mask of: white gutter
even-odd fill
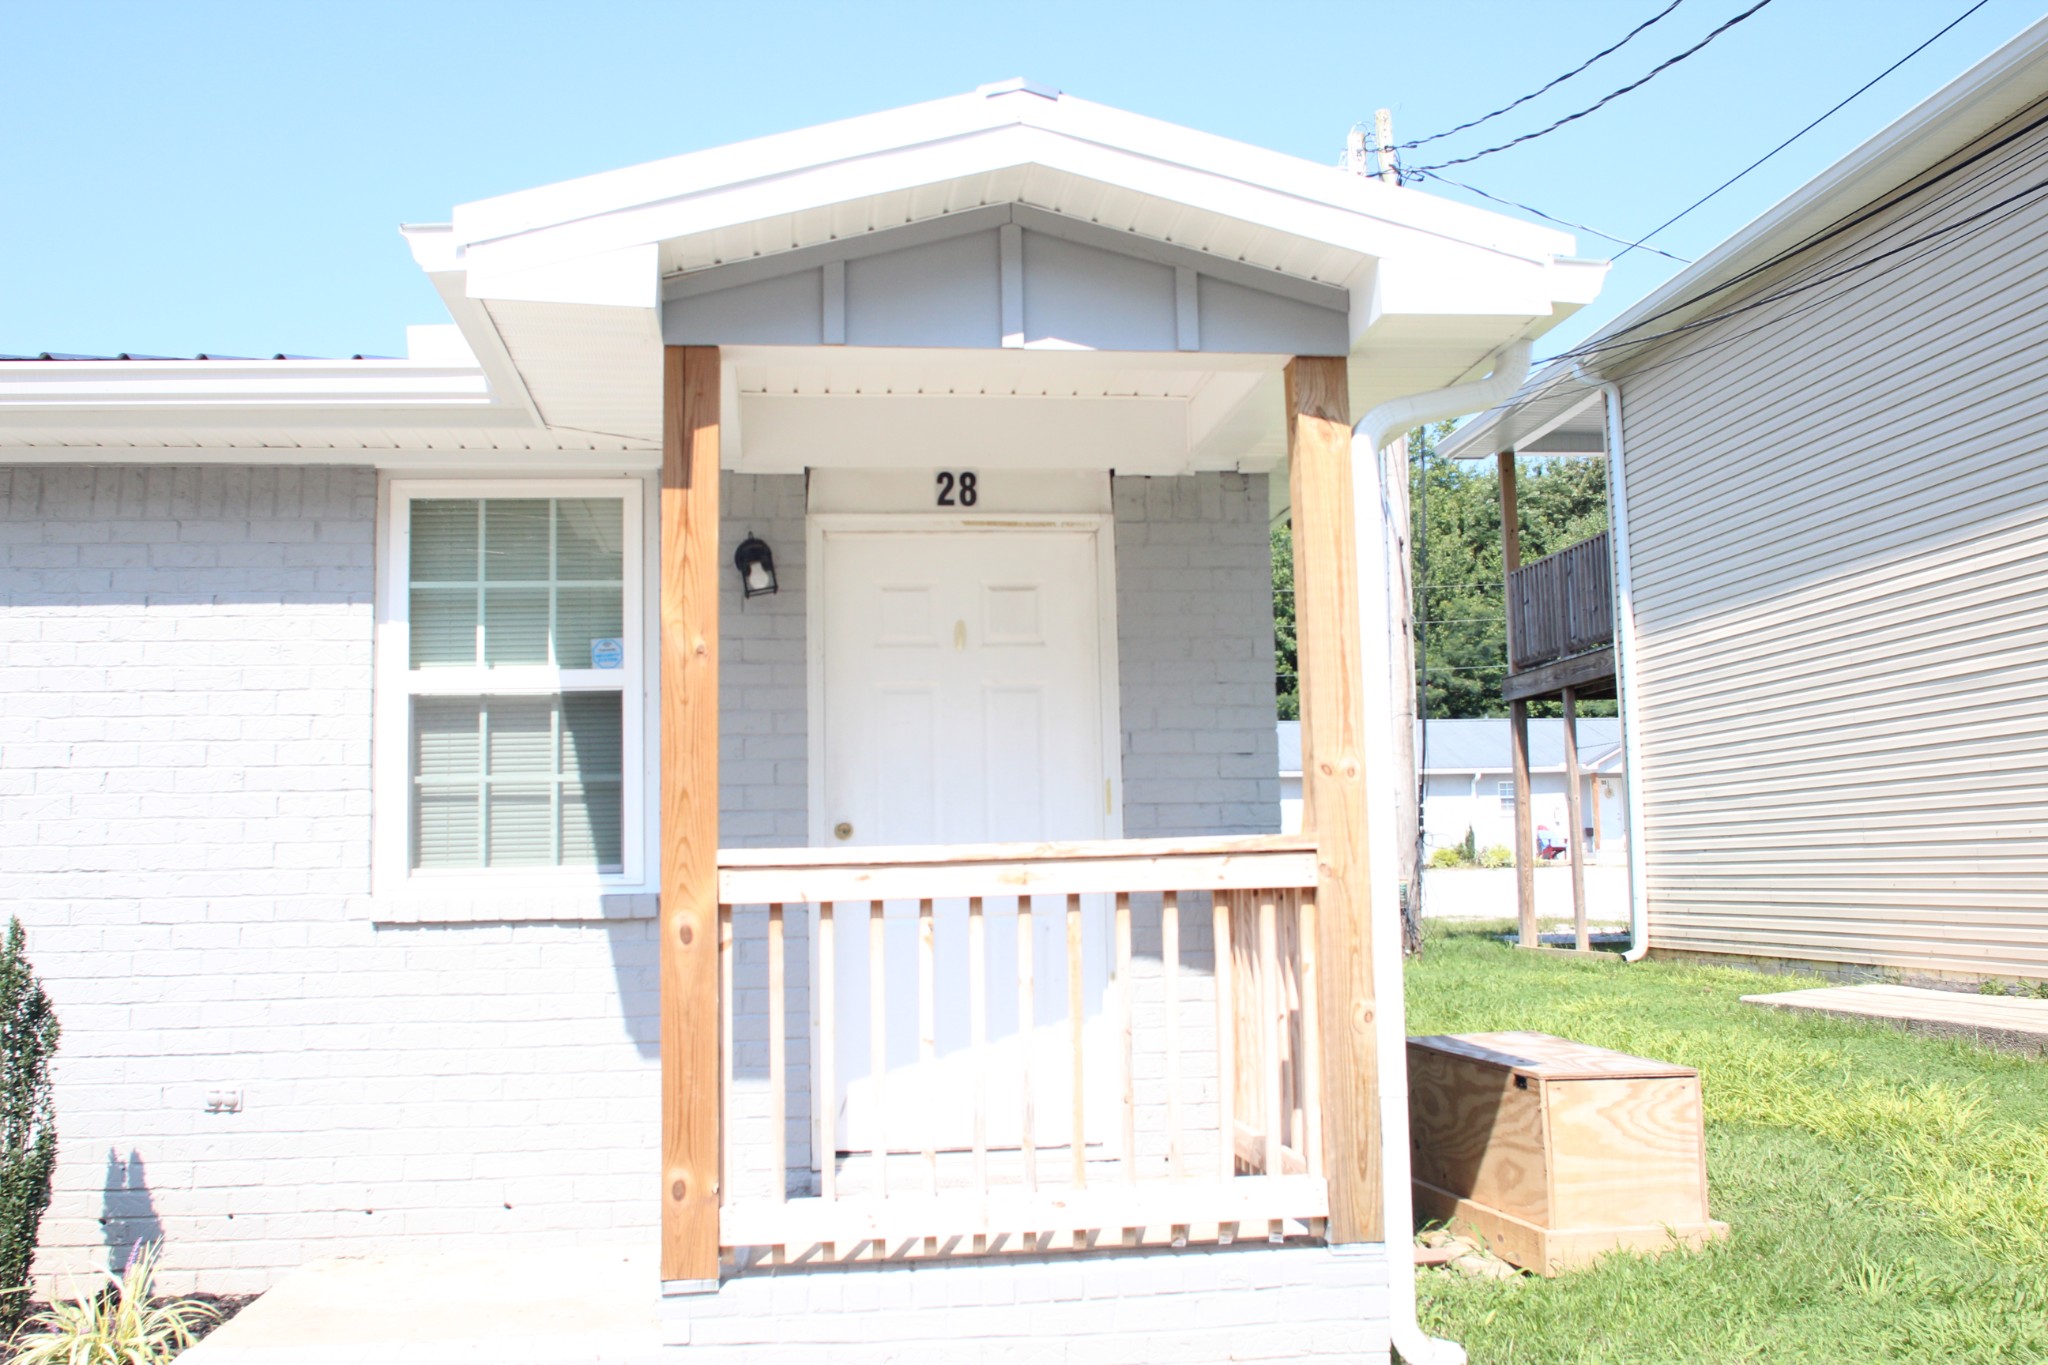
[[[1426,1335],[1417,1320],[1412,1238],[1413,1227],[1403,969],[1392,783],[1369,779],[1366,794],[1375,994],[1380,1007],[1377,1040],[1384,1184],[1383,1207],[1392,1347],[1406,1365],[1465,1365],[1467,1354],[1458,1344]],[[1379,454],[1391,436],[1422,424],[1485,409],[1510,397],[1527,375],[1531,345],[1519,340],[1496,355],[1492,374],[1483,380],[1389,400],[1373,408],[1354,426],[1354,509],[1358,559],[1360,642],[1366,716],[1393,717],[1391,623],[1398,618],[1392,593],[1390,515]],[[1364,736],[1367,775],[1388,773],[1395,749],[1392,727],[1368,721]]]
[[[1617,627],[1615,644],[1617,694],[1623,722],[1622,751],[1625,776],[1624,795],[1629,824],[1627,844],[1630,881],[1630,945],[1624,955],[1625,962],[1641,961],[1649,949],[1642,810],[1643,769],[1640,752],[1640,716],[1633,676],[1637,639],[1632,593],[1632,575],[1629,544],[1622,396],[1618,384],[1593,377],[1581,362],[1574,362],[1571,375],[1580,383],[1597,389],[1605,397],[1607,464]]]

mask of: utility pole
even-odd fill
[[[1390,109],[1382,108],[1375,112],[1375,132],[1380,170],[1379,177],[1386,184],[1396,186],[1401,184],[1393,138],[1392,114]]]

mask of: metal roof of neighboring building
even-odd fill
[[[1450,719],[1427,721],[1424,772],[1439,773],[1506,772],[1511,770],[1509,722],[1505,719]],[[1581,717],[1577,723],[1580,760],[1584,769],[1612,774],[1622,772],[1620,720],[1612,718]],[[1563,723],[1561,719],[1531,719],[1530,724],[1531,771],[1561,771],[1563,767]],[[1297,775],[1301,770],[1300,724],[1296,721],[1278,722],[1279,772]]]

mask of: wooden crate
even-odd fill
[[[1661,1251],[1677,1242],[1695,1246],[1728,1231],[1708,1216],[1700,1085],[1697,1071],[1529,1031],[1410,1038],[1408,1052],[1414,1197],[1418,1215],[1462,1225],[1481,1235],[1495,1253],[1517,1266],[1545,1274],[1583,1265],[1612,1250]]]

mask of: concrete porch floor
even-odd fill
[[[180,1359],[180,1365],[574,1365],[654,1365],[661,1357],[656,1249],[635,1247],[559,1247],[453,1255],[334,1258],[303,1265]]]

